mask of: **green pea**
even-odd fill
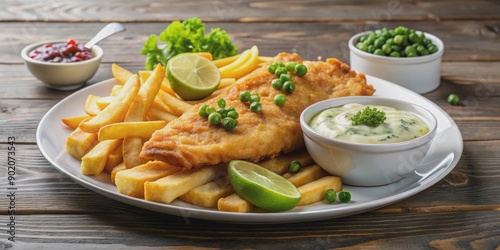
[[[250,111],[255,112],[260,112],[262,108],[262,106],[260,102],[252,102],[250,105]]]
[[[243,102],[249,102],[251,98],[251,95],[249,91],[241,91],[239,97],[240,101]]]
[[[364,42],[368,45],[372,44],[375,40],[376,38],[376,34],[375,32],[371,32],[368,36],[366,40]]]
[[[437,52],[438,50],[437,46],[433,45],[432,45],[428,47],[428,50],[429,54],[432,54]]]
[[[406,56],[409,57],[417,57],[418,56],[416,52],[406,52]]]
[[[359,42],[363,42],[367,39],[368,35],[364,35],[360,37]]]
[[[402,43],[404,39],[403,35],[398,35],[394,36],[393,40],[394,44],[398,44],[396,45],[402,44]]]
[[[401,54],[397,51],[392,51],[389,56],[392,57],[401,57]]]
[[[275,63],[277,67],[285,67],[285,64],[284,63],[280,61],[276,61]]]
[[[290,74],[286,73],[287,74],[281,74],[279,77],[279,79],[283,82],[285,82],[291,80],[292,78]]]
[[[366,52],[373,53],[375,51],[375,47],[372,45],[368,45],[368,51]]]
[[[283,85],[282,89],[283,89],[284,92],[288,94],[292,94],[295,90],[295,84],[291,81],[286,81]]]
[[[237,119],[239,117],[239,113],[236,111],[230,111],[227,113],[227,117],[232,117],[230,118]]]
[[[334,203],[336,201],[336,197],[337,195],[335,190],[333,189],[327,189],[325,193],[325,200],[329,203]]]
[[[426,51],[425,47],[421,46],[418,46],[416,49],[416,50],[418,54],[419,55],[424,56],[422,55],[427,55],[429,54],[427,50]]]
[[[390,46],[394,44],[393,38],[388,38],[387,40],[386,38],[385,44],[391,45]]]
[[[219,113],[223,119],[224,118],[227,116],[228,110],[224,108],[221,108],[217,110],[217,113]]]
[[[373,54],[383,56],[385,55],[383,51],[380,49],[376,49]]]
[[[421,44],[422,42],[420,38],[417,34],[413,33],[412,33],[408,35],[409,40],[413,43],[416,43]]]
[[[276,78],[272,80],[271,84],[274,89],[281,89],[283,84],[283,83],[280,79]]]
[[[229,107],[228,109],[227,107],[228,112],[232,111],[236,111],[237,110],[233,107]]]
[[[278,67],[275,72],[275,75],[279,77],[280,75],[288,73],[287,72],[287,71],[285,67]]]
[[[288,62],[285,65],[285,69],[286,67],[287,71],[291,72],[295,72],[295,67],[296,63],[294,62]]]
[[[295,74],[300,77],[302,77],[306,75],[308,70],[306,66],[303,64],[297,64],[295,67]]]
[[[381,48],[384,43],[385,42],[383,38],[377,38],[374,42],[374,44],[372,44],[376,47],[374,48]]]
[[[394,31],[396,35],[402,35],[406,33],[406,31],[404,27],[402,26],[400,26],[396,28],[395,27]]]
[[[226,104],[226,102],[223,98],[219,98],[221,99],[218,99],[217,103],[220,108],[225,108]]]
[[[274,102],[276,105],[281,107],[285,105],[286,101],[286,96],[282,94],[277,94],[274,98]]]
[[[405,52],[407,55],[412,54],[416,54],[416,51],[414,47],[412,46],[406,46],[405,48]]]
[[[209,116],[211,113],[217,112],[216,111],[215,107],[209,106],[207,107],[206,108],[206,112]]]
[[[235,128],[237,124],[236,120],[230,117],[225,117],[222,122],[222,124],[224,128],[225,129],[229,131],[234,130],[234,128]]]
[[[256,93],[252,93],[254,94],[251,94],[250,102],[260,102],[260,98],[258,94]]]
[[[276,64],[272,64],[268,66],[268,72],[272,74],[275,74],[275,72],[277,68]]]
[[[458,95],[454,94],[450,94],[447,99],[448,103],[451,105],[458,105],[460,101],[460,97],[459,99]]]
[[[214,112],[210,114],[209,113],[208,120],[210,123],[215,125],[220,123],[222,119],[221,113],[220,115],[218,112]]]
[[[401,50],[401,46],[399,45],[394,44],[392,45],[391,46],[391,50],[396,51],[400,51]]]
[[[429,38],[424,38],[422,41],[423,44],[427,46],[428,46],[432,44],[432,40],[428,39]]]
[[[385,44],[381,47],[383,48],[381,48],[385,55],[389,55],[392,51],[391,46],[389,44]]]
[[[358,49],[366,52],[368,49],[368,47],[366,43],[362,42],[358,42],[356,45],[356,49],[357,47]]]
[[[347,191],[340,191],[338,194],[339,201],[342,203],[346,203],[350,202],[351,198],[351,193]]]
[[[409,35],[403,35],[403,40],[401,44],[404,46],[408,45],[409,44],[408,39],[409,41],[408,36]]]
[[[289,165],[289,172],[294,173],[299,172],[302,167],[302,164],[297,160],[293,160]]]
[[[198,113],[200,116],[205,118],[208,117],[209,113],[208,115],[207,110],[208,105],[206,104],[203,105],[199,108]]]

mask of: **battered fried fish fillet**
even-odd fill
[[[293,61],[307,66],[309,72],[303,77],[291,76],[296,88],[293,94],[286,94],[286,103],[282,108],[273,103],[274,96],[283,92],[272,87],[270,82],[276,77],[267,71],[268,64],[254,71],[241,83],[229,89],[217,97],[195,106],[177,119],[171,122],[164,128],[155,132],[150,140],[144,144],[141,154],[143,158],[150,160],[159,160],[186,169],[196,168],[206,165],[212,165],[229,162],[234,159],[242,159],[255,162],[304,147],[303,136],[299,121],[300,114],[307,107],[316,102],[334,97],[357,95],[372,95],[375,91],[372,85],[367,85],[364,74],[357,74],[347,65],[336,59],[329,59],[325,62],[309,62],[302,59],[296,54],[281,53],[272,60],[284,62]],[[205,103],[216,108],[218,98],[224,98],[227,104],[225,108],[234,107],[239,114],[236,128],[232,131],[226,131],[222,126],[211,124],[197,113],[200,106]],[[259,112],[250,112],[248,103],[244,103],[239,100],[239,95],[242,90],[247,90],[251,93],[258,93],[263,109]]]

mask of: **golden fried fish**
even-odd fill
[[[319,101],[335,97],[355,95],[372,95],[375,91],[372,85],[367,85],[365,76],[352,71],[349,66],[336,59],[329,59],[325,62],[313,62],[305,61],[296,54],[280,53],[272,61],[304,63],[308,69],[307,75],[300,77],[292,74],[292,80],[295,84],[296,88],[292,94],[286,94],[286,104],[282,107],[277,106],[273,101],[275,96],[284,92],[271,87],[271,81],[276,77],[267,71],[268,64],[254,71],[241,83],[227,90],[217,97],[200,104],[194,106],[177,119],[170,122],[162,129],[155,132],[150,140],[144,144],[141,154],[143,158],[150,160],[159,160],[186,169],[196,168],[204,166],[225,163],[235,159],[241,159],[255,162],[304,147],[303,136],[299,121],[301,112],[310,105]],[[218,98],[224,98],[227,104],[225,108],[234,107],[239,114],[236,129],[227,132],[221,125],[210,124],[207,119],[197,115],[200,105],[207,104],[217,108],[217,102]],[[261,112],[250,112],[249,103],[242,103],[239,98],[240,92],[245,90],[254,93],[258,93],[262,107]]]

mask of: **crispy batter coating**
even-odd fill
[[[283,92],[272,87],[271,82],[275,76],[269,73],[266,65],[256,70],[247,77],[245,81],[229,89],[217,97],[195,106],[177,119],[171,122],[164,128],[155,132],[150,140],[144,144],[141,157],[151,160],[159,160],[186,169],[229,162],[234,159],[241,159],[255,162],[304,147],[303,136],[299,121],[301,112],[310,105],[319,101],[335,97],[357,95],[372,95],[375,91],[372,85],[367,85],[365,76],[352,71],[349,66],[336,59],[329,59],[325,62],[313,62],[305,61],[296,54],[280,53],[272,61],[305,63],[309,72],[303,77],[291,76],[296,88],[294,94],[286,94],[286,103],[282,108],[273,103],[274,96]],[[225,98],[228,107],[235,107],[239,114],[236,128],[232,131],[227,131],[221,126],[211,124],[197,113],[200,106],[205,103],[216,108],[218,98]],[[250,112],[248,103],[242,103],[239,99],[239,92],[247,89],[251,93],[258,93],[262,107],[261,112]]]

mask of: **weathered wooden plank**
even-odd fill
[[[348,39],[361,31],[377,29],[387,25],[392,28],[403,25],[434,34],[442,39],[445,45],[445,52],[442,61],[500,61],[500,39],[498,34],[487,28],[493,21],[475,21],[469,22],[455,21],[434,23],[395,22],[389,24],[354,22],[356,23],[292,23],[285,25],[278,23],[207,23],[207,29],[218,27],[227,30],[233,41],[242,51],[256,44],[260,49],[260,55],[272,56],[280,52],[296,52],[306,59],[315,60],[319,55],[323,58],[335,57],[347,62],[349,58]],[[0,23],[0,27],[3,31],[0,35],[0,39],[6,42],[0,43],[1,63],[23,63],[19,54],[23,47],[31,43],[42,40],[66,40],[70,37],[82,42],[89,40],[103,25],[102,23]],[[122,62],[142,64],[146,57],[139,53],[149,34],[159,34],[169,23],[156,23],[126,23],[127,31],[111,36],[99,44],[105,51],[103,62]],[[75,25],[79,27],[75,33]]]
[[[461,160],[452,173],[432,187],[412,197],[388,207],[376,211],[380,213],[402,213],[415,212],[430,213],[455,211],[490,210],[500,210],[500,196],[496,195],[496,190],[500,189],[498,165],[500,158],[500,152],[497,141],[465,142],[464,151]],[[17,167],[16,172],[16,205],[18,214],[48,213],[67,214],[96,214],[116,213],[125,212],[149,214],[153,212],[125,205],[95,193],[75,183],[58,171],[47,162],[40,153],[36,145],[25,145],[17,144],[16,155]],[[0,182],[0,188],[6,190],[8,182]],[[0,154],[0,162],[6,162],[6,154]],[[0,174],[5,177],[7,168],[0,168]],[[7,210],[2,210],[0,214],[5,214]],[[2,137],[7,137],[2,132]]]
[[[66,1],[61,0],[50,3],[25,0],[9,1],[4,0],[1,5],[6,7],[0,10],[0,21],[49,21],[53,22],[64,21],[74,22],[97,21],[168,21],[196,16],[209,21],[228,21],[251,22],[275,21],[282,22],[355,21],[369,20],[374,21],[420,21],[456,19],[499,19],[500,6],[494,1],[442,1],[437,3],[433,1],[388,1],[384,0],[347,2],[338,0],[332,1],[323,0],[305,1],[233,1],[229,0],[221,1],[183,1],[179,0],[163,1],[148,0],[139,2],[135,1],[104,2],[96,0],[82,2]]]
[[[149,0],[140,2],[134,1],[104,2],[95,0],[82,2],[58,1],[52,4],[36,3],[25,1],[15,1],[0,11],[1,20],[8,21],[18,20],[39,21],[114,21],[169,21],[179,19],[184,19],[196,16],[209,21],[235,21],[246,22],[279,21],[309,21],[313,22],[322,21],[357,20],[363,19],[374,20],[380,19],[427,20],[433,17],[427,16],[427,10],[411,3],[398,1],[390,2],[381,0],[377,1],[358,1],[354,3],[347,3],[343,1],[328,1],[324,0],[306,1],[290,1],[285,3],[281,1],[233,1],[229,0],[219,1],[184,1],[180,0],[162,1]]]
[[[328,249],[346,247],[368,249],[401,249],[401,245],[411,249],[435,248],[440,249],[452,249],[456,247],[476,249],[494,249],[499,245],[500,225],[500,218],[497,211],[472,211],[459,214],[455,213],[407,214],[401,215],[368,213],[342,218],[306,223],[298,223],[282,225],[246,225],[228,224],[191,219],[187,220],[175,217],[155,214],[145,215],[109,214],[65,215],[56,214],[20,215],[16,217],[16,243],[8,242],[6,232],[1,232],[1,244],[7,249],[12,246],[24,249],[38,248],[42,243],[46,248],[59,249],[162,249],[169,248],[182,249],[186,248],[219,249],[271,249],[301,249]],[[308,232],[307,234],[301,233],[298,237],[297,232]]]

